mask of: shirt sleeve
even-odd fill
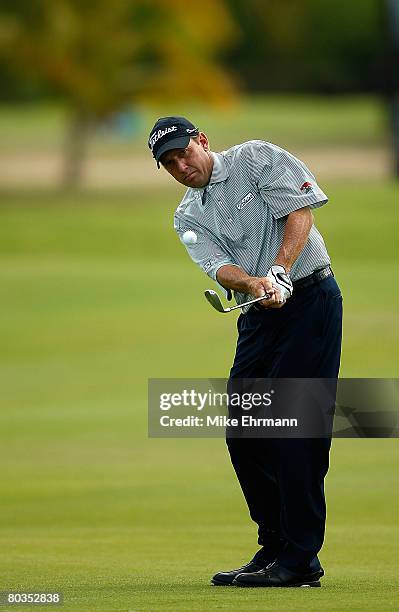
[[[261,170],[258,181],[258,185],[262,199],[270,209],[273,216],[277,219],[285,216],[294,211],[307,206],[314,208],[320,207],[328,202],[328,198],[318,185],[314,176],[302,161],[283,149],[279,149],[271,154],[270,161]]]
[[[219,283],[216,276],[218,269],[225,265],[237,265],[223,250],[212,237],[202,230],[192,227],[187,223],[175,217],[174,222],[174,227],[181,241],[192,260],[195,263],[210,277],[217,283],[227,298],[231,300],[231,292]],[[183,240],[184,233],[189,230],[193,231],[197,237],[197,242],[192,244],[186,244]]]

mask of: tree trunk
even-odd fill
[[[86,158],[88,138],[91,130],[92,122],[87,114],[78,109],[73,109],[67,129],[64,147],[64,162],[62,182],[63,186],[68,189],[80,186],[83,177],[84,163]]]
[[[392,96],[390,102],[391,128],[392,133],[393,153],[393,166],[394,176],[399,180],[399,91],[397,94]],[[398,68],[399,71],[399,65]]]
[[[391,137],[393,148],[393,169],[395,178],[399,179],[399,0],[385,0],[384,5],[386,45],[387,52],[385,69],[386,79],[385,85],[388,98],[390,121]]]

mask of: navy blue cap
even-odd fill
[[[185,148],[189,144],[190,138],[199,135],[199,130],[193,124],[184,117],[176,116],[159,118],[151,131],[149,136],[148,145],[151,150],[159,169],[159,161],[162,155],[167,151],[178,148]]]

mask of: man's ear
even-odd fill
[[[199,132],[198,138],[199,142],[199,143],[205,151],[208,151],[209,149],[209,142],[207,136],[203,132]]]

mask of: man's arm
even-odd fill
[[[283,266],[288,273],[305,245],[311,228],[313,223],[313,217],[309,207],[305,207],[288,214],[286,224],[284,230],[283,240],[274,264]],[[259,302],[262,306],[275,308],[283,306],[283,303],[278,304],[278,297],[270,279],[266,277],[257,277],[248,275],[245,271],[236,266],[227,265],[219,268],[216,275],[219,283],[225,287],[243,293],[249,293],[255,297],[259,297],[266,293],[270,294],[271,298],[267,300]]]
[[[304,207],[293,212],[288,215],[284,231],[283,240],[275,261],[273,265],[280,265],[284,267],[287,273],[289,273],[293,264],[301,253],[307,241],[313,222],[313,216],[309,207]]]

